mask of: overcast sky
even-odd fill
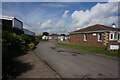
[[[12,16],[17,18],[24,22],[24,28],[26,28],[30,30],[36,32],[34,33],[39,34],[43,32],[56,33],[67,33],[77,29],[78,28],[82,28],[90,25],[97,24],[101,24],[109,26],[112,26],[112,23],[115,23],[118,27],[118,4],[114,2],[110,3],[104,2],[3,2],[2,5],[2,15],[8,16]]]

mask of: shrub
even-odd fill
[[[14,66],[11,66],[13,62],[13,58],[21,55],[25,52],[29,51],[34,49],[37,44],[39,43],[39,39],[38,37],[30,36],[23,34],[17,34],[14,32],[6,30],[2,30],[2,64],[3,62],[2,67],[3,67],[3,71],[2,75],[3,73],[3,78],[5,78],[8,76],[6,75],[11,75],[12,72],[11,72],[13,68],[12,67]]]
[[[29,45],[28,43],[28,45],[30,49],[34,49],[35,45],[32,41]]]

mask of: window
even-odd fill
[[[109,39],[112,40],[114,40],[114,33],[110,33]]]
[[[114,35],[114,39],[117,40],[118,40],[118,33],[115,33]]]
[[[120,33],[118,33],[118,39],[120,42]]]
[[[93,33],[93,36],[96,36],[96,33]]]
[[[102,39],[102,33],[98,33],[98,41],[100,41],[101,43]]]
[[[87,34],[84,34],[84,41],[87,41]]]

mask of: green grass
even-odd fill
[[[62,46],[68,48],[74,49],[82,51],[91,52],[96,54],[100,54],[109,56],[114,57],[118,57],[116,58],[120,57],[120,55],[118,55],[118,51],[107,51],[105,48],[92,46],[88,46],[78,45],[65,43],[57,43],[58,46]]]

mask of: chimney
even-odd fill
[[[116,28],[116,26],[114,22],[112,25],[113,28]]]

